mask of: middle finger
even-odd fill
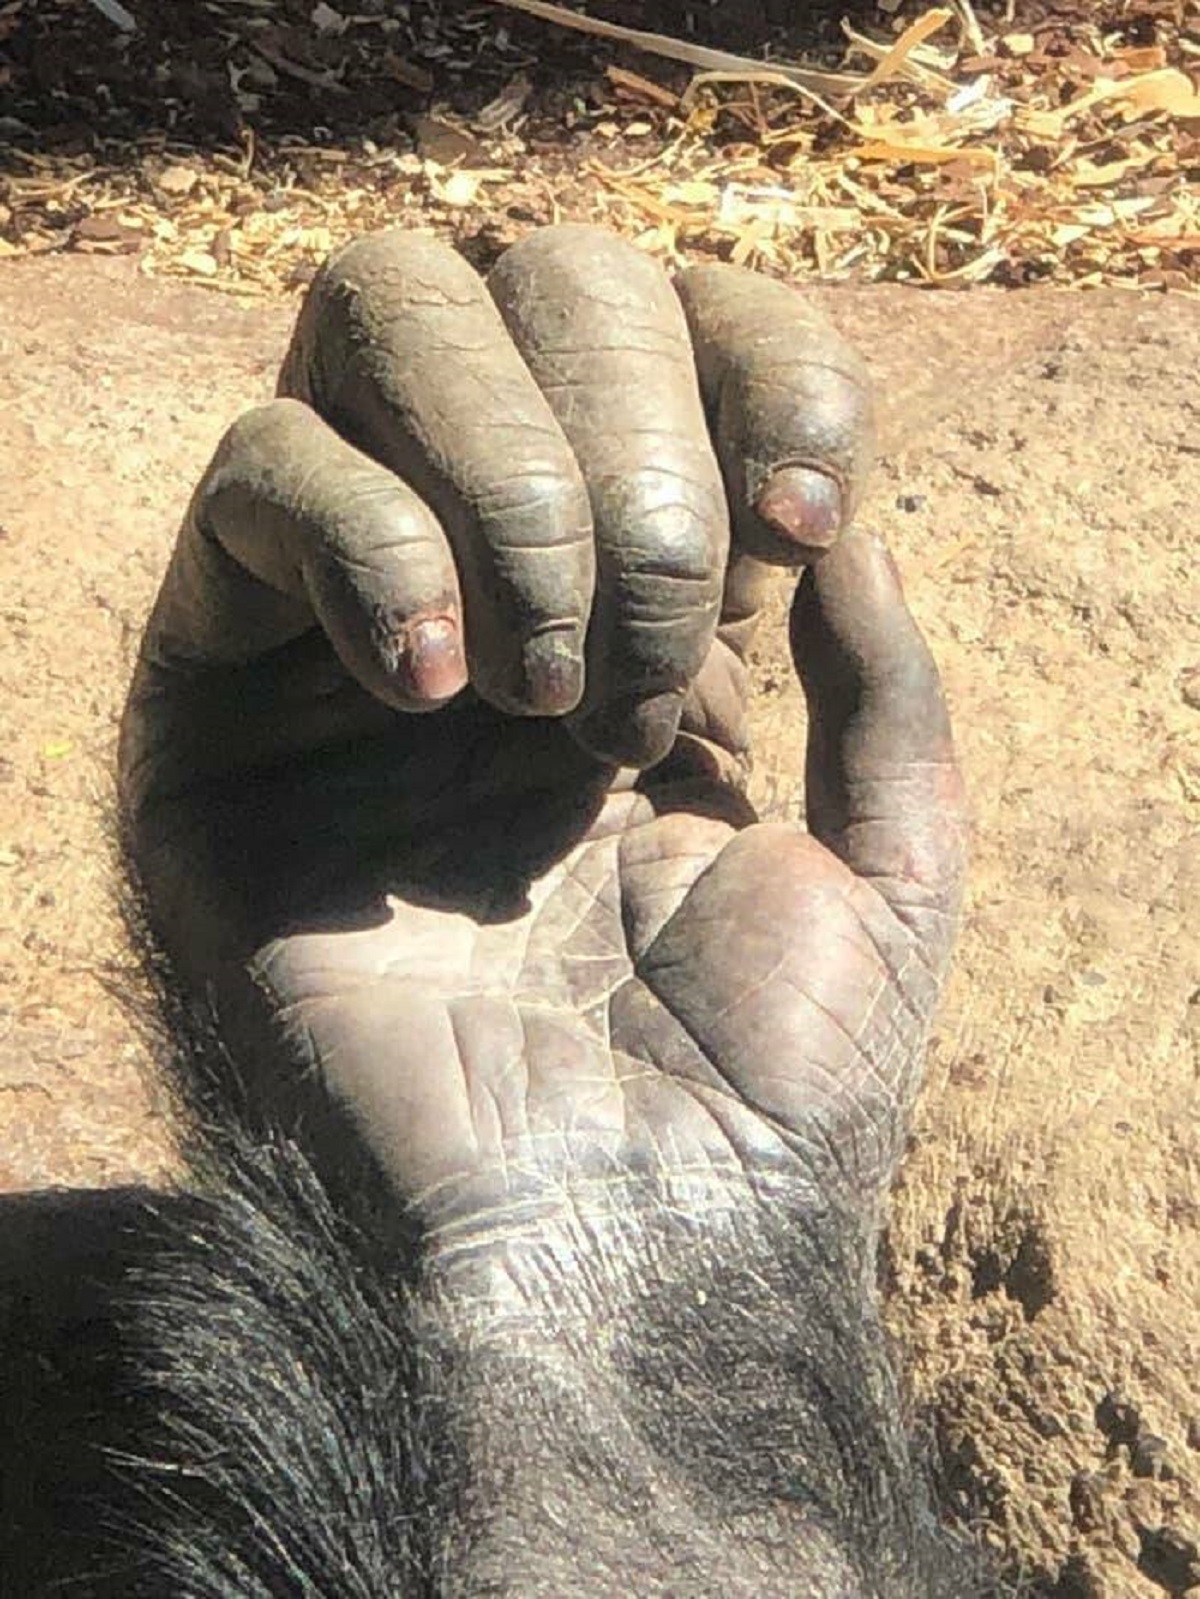
[[[489,287],[505,322],[577,456],[591,497],[597,568],[583,701],[569,723],[578,741],[599,758],[644,767],[665,756],[674,739],[685,694],[708,653],[717,627],[728,546],[728,523],[722,479],[706,426],[687,325],[680,303],[662,269],[638,249],[598,228],[567,225],[540,230],[507,251],[489,277]]]

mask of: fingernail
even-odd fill
[[[529,710],[541,715],[562,715],[574,709],[583,694],[584,670],[579,632],[576,628],[564,629],[544,633],[530,640],[523,651],[522,664],[525,681],[524,698]]]
[[[835,542],[842,526],[843,507],[841,490],[835,479],[824,473],[807,467],[785,467],[773,473],[759,493],[754,507],[759,517],[775,531],[788,540],[818,548],[827,548]]]
[[[399,673],[414,696],[432,701],[448,699],[464,686],[467,677],[459,630],[454,621],[446,618],[434,618],[415,623],[409,631],[398,664]]]

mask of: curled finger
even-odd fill
[[[347,671],[384,704],[410,710],[431,708],[460,690],[466,682],[460,599],[452,552],[432,512],[406,484],[346,442],[307,407],[294,400],[277,400],[244,415],[226,434],[192,504],[191,527],[165,595],[176,611],[175,630],[188,636],[192,650],[211,660],[248,659],[319,623]]]
[[[873,409],[869,381],[861,359],[794,287],[735,266],[705,265],[684,272],[676,285],[690,328],[699,379],[725,481],[737,548],[777,566],[805,564],[831,545],[850,520],[861,495],[873,452]]]
[[[587,683],[584,699],[569,724],[580,744],[600,758],[642,767],[654,763],[672,746],[686,692],[708,654],[717,626],[728,545],[727,517],[719,471],[710,445],[684,318],[666,275],[646,254],[603,230],[581,225],[542,229],[506,252],[490,276],[489,286],[507,325],[580,462],[591,500],[597,563],[596,593],[587,646]]]
[[[593,588],[594,562],[587,492],[570,446],[511,340],[481,280],[457,254],[429,237],[397,229],[359,240],[338,253],[319,274],[302,311],[280,381],[280,392],[306,400],[340,433],[412,486],[437,516],[454,550],[462,593],[471,683],[485,699],[511,714],[563,714],[576,704],[583,690],[584,642]]]

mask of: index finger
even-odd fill
[[[854,514],[872,460],[874,445],[873,401],[864,362],[825,318],[793,286],[729,265],[704,265],[683,272],[676,285],[690,328],[702,394],[723,471],[737,549],[774,565],[803,565],[833,543]]]
[[[424,235],[393,229],[353,243],[334,256],[318,276],[301,313],[280,378],[279,393],[307,401],[344,437],[402,478],[435,513],[454,550],[463,597],[466,650],[472,685],[497,708],[513,714],[561,714],[573,708],[583,690],[585,633],[592,599],[594,559],[588,496],[571,447],[515,347],[481,279],[453,250]]]

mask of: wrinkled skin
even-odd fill
[[[188,985],[214,995],[228,1030],[275,1039],[250,1094],[327,1092],[412,1206],[432,1221],[570,1174],[634,1166],[783,1167],[849,1186],[869,1213],[893,1170],[952,933],[961,877],[962,798],[938,676],[879,540],[848,527],[870,455],[870,404],[860,363],[793,290],[726,266],[687,271],[676,285],[633,248],[591,228],[564,227],[536,233],[504,256],[485,287],[461,260],[426,238],[394,232],[356,242],[331,261],[308,298],[273,401],[234,424],[196,494],[145,638],[122,734],[122,798],[157,929]],[[754,822],[742,797],[747,649],[766,566],[805,567],[792,615],[792,650],[808,701],[807,822]]]

